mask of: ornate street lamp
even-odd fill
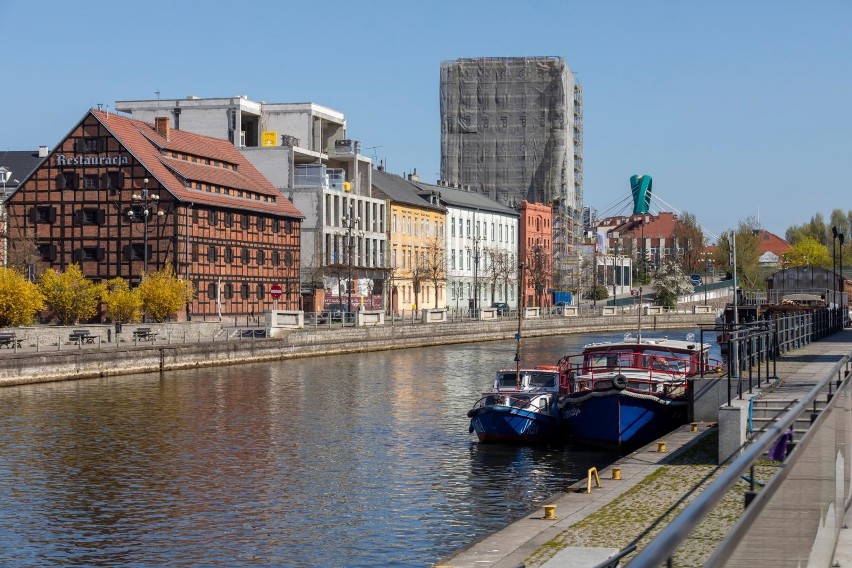
[[[355,243],[352,233],[361,234],[357,229],[360,223],[360,217],[353,216],[353,204],[350,203],[349,214],[343,217],[343,222],[346,229],[346,242],[348,261],[348,276],[349,284],[347,288],[348,292],[347,309],[347,314],[352,312],[352,289],[354,286],[352,270],[352,249]]]
[[[144,187],[140,194],[132,194],[131,197],[134,203],[142,207],[140,213],[144,224],[143,229],[143,271],[146,275],[148,271],[148,228],[149,218],[154,215],[153,209],[158,208],[159,199],[159,195],[150,193],[147,187],[149,179],[144,177]],[[128,218],[132,221],[137,217],[132,209],[128,213]],[[157,209],[156,216],[160,217],[164,216],[164,211]]]

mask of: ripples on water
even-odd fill
[[[427,566],[541,505],[549,496],[585,476],[587,467],[605,465],[615,456],[560,448],[509,447],[472,443],[466,413],[501,366],[513,367],[514,342],[484,343],[290,361],[8,388],[0,390],[0,538],[1,566],[240,566]],[[564,336],[524,340],[524,361],[549,363],[584,342],[607,337]]]

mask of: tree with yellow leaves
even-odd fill
[[[53,312],[61,325],[70,325],[80,321],[88,320],[97,315],[99,306],[104,294],[104,285],[96,284],[86,278],[77,264],[71,264],[64,272],[58,273],[53,270],[47,270],[42,274],[40,286],[41,291],[44,295],[47,308]]]
[[[131,289],[128,282],[119,276],[110,280],[106,284],[106,291],[104,300],[107,306],[107,314],[110,319],[116,322],[135,322],[141,320],[142,304],[142,300],[138,289]]]
[[[144,275],[141,283],[138,288],[144,312],[160,323],[168,317],[175,314],[194,298],[194,291],[191,283],[178,278],[171,264],[167,264],[162,270]]]
[[[37,285],[31,282],[21,273],[13,269],[0,267],[0,327],[8,327],[32,324],[36,312],[37,313],[45,308],[45,299]]]

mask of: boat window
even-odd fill
[[[516,385],[516,374],[510,374],[506,373],[508,374],[503,374],[498,377],[497,384],[498,388],[514,388]]]
[[[556,386],[556,376],[551,373],[531,373],[529,377],[529,385],[532,387],[538,387],[543,388]]]

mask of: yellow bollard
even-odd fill
[[[543,520],[557,520],[556,511],[556,505],[544,505],[544,515]]]
[[[615,480],[621,480],[621,469],[619,468],[613,468],[612,471],[612,479]]]
[[[663,453],[661,452],[666,452],[666,443],[664,442],[658,442],[658,449],[657,451]]]
[[[697,432],[698,430],[698,424],[696,423],[692,423],[691,426],[691,432]]]

